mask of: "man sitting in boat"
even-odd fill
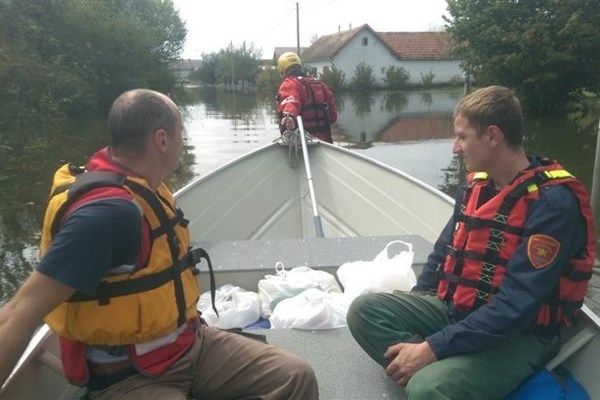
[[[43,226],[41,250],[43,257],[35,270],[0,313],[0,383],[4,382],[42,318],[60,338],[62,363],[66,378],[73,384],[87,386],[93,399],[114,398],[138,399],[229,398],[318,399],[318,388],[313,370],[304,360],[279,348],[236,334],[219,330],[200,323],[196,309],[200,289],[194,273],[187,222],[163,181],[178,168],[182,147],[183,121],[176,105],[165,95],[144,88],[123,93],[113,104],[108,117],[111,146],[97,152],[87,163],[85,170],[66,164],[56,174]]]
[[[405,388],[409,399],[483,399],[504,398],[524,380],[541,368],[558,351],[560,326],[571,324],[579,314],[595,257],[595,236],[589,198],[583,185],[554,160],[526,156],[522,143],[523,118],[520,102],[509,89],[497,85],[480,89],[463,98],[455,108],[453,153],[461,155],[468,171],[467,183],[457,194],[454,214],[440,235],[416,285],[410,293],[384,294],[368,294],[357,298],[350,307],[347,319],[352,334],[363,349],[380,364],[394,381]]]
[[[328,85],[308,76],[305,76],[300,57],[294,52],[285,52],[278,59],[277,68],[284,78],[281,84],[276,98],[277,104],[277,110],[280,120],[280,129],[282,134],[285,130],[293,131],[297,126],[295,118],[300,115],[305,128],[311,135],[332,144],[331,125],[337,121],[337,110],[333,93]]]

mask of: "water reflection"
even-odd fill
[[[460,91],[429,91],[427,92],[385,92],[345,94],[338,100],[341,104],[339,112],[339,117],[334,131],[338,136],[339,140],[348,142],[348,147],[364,149],[371,147],[374,142],[395,143],[418,140],[446,139],[453,136],[452,121],[453,108],[461,96]]]

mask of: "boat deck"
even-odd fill
[[[277,345],[290,351],[306,359],[313,368],[318,381],[321,400],[356,400],[374,399],[397,400],[406,399],[403,389],[392,381],[385,373],[384,369],[369,357],[359,346],[355,341],[347,328],[329,330],[313,331],[289,330],[271,330],[251,331],[258,333],[265,334],[269,343]]]
[[[434,245],[417,235],[400,235],[396,236],[342,237],[302,239],[247,240],[214,242],[202,242],[197,244],[208,252],[214,269],[217,288],[227,283],[257,292],[257,282],[267,274],[274,274],[276,262],[282,262],[285,268],[289,269],[299,266],[308,266],[314,269],[323,270],[335,275],[338,267],[347,262],[362,260],[371,260],[384,249],[389,242],[395,240],[401,240],[412,244],[414,253],[413,268],[418,276]],[[200,277],[201,288],[203,292],[209,290],[208,268],[205,260],[199,265],[201,270]],[[406,250],[403,244],[399,249]]]

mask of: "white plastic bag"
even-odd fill
[[[395,290],[408,291],[416,284],[416,277],[411,265],[413,260],[414,254],[412,250],[412,244],[400,240],[396,240],[388,243],[383,251],[378,254],[372,261],[356,261],[343,264],[338,268],[337,273],[338,278],[344,288],[344,293],[353,298],[365,293],[376,292],[380,292],[391,293]],[[408,249],[394,255],[390,257],[389,252],[398,246],[389,247],[398,243],[405,245]]]
[[[271,315],[275,306],[284,299],[296,296],[306,290],[312,288],[317,288],[327,292],[336,292],[341,293],[341,289],[334,276],[328,272],[317,270],[304,266],[292,268],[291,270],[286,270],[282,263],[278,262],[275,267],[276,275],[265,275],[265,279],[260,279],[258,283],[258,291],[260,302],[260,313],[263,318],[269,318]]]
[[[227,284],[216,289],[215,305],[219,314],[218,318],[213,309],[209,292],[202,294],[197,304],[197,309],[202,312],[202,318],[206,321],[208,325],[217,327],[222,329],[243,328],[257,321],[260,315],[259,308],[259,300],[258,293],[249,291],[239,287]]]
[[[276,305],[270,318],[271,328],[276,329],[332,329],[346,326],[346,316],[351,300],[350,298],[342,293],[334,292],[327,293],[319,289],[312,288],[302,292],[298,295],[290,298],[284,299]]]

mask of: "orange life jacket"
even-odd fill
[[[583,185],[557,163],[544,161],[544,165],[526,171],[484,204],[477,207],[481,192],[488,182],[486,173],[473,173],[468,176],[468,180],[452,242],[439,277],[438,296],[445,302],[451,301],[455,309],[465,312],[469,312],[491,301],[498,290],[505,275],[505,269],[509,259],[522,241],[522,233],[529,205],[539,197],[540,186],[564,184],[568,186],[577,197],[582,215],[585,220],[587,231],[586,247],[583,258],[573,258],[563,269],[555,296],[543,305],[537,316],[536,325],[544,327],[555,324],[569,325],[579,312],[592,271],[596,253],[593,220],[589,197]]]
[[[86,172],[72,165],[66,164],[56,172],[49,202],[45,215],[40,249],[42,255],[47,251],[65,216],[72,208],[102,198],[123,198],[135,202],[143,212],[143,220],[149,227],[152,240],[146,265],[140,265],[132,272],[103,277],[96,295],[91,296],[77,292],[70,299],[53,310],[45,320],[61,339],[61,350],[65,374],[70,382],[81,385],[86,383],[88,378],[85,357],[85,348],[89,345],[130,346],[129,353],[138,371],[153,375],[161,373],[179,358],[193,343],[195,337],[190,326],[197,318],[196,303],[200,294],[194,268],[196,262],[191,255],[186,221],[167,188],[163,185],[155,192],[149,188],[145,180],[139,177],[127,176],[125,171],[111,163],[104,150],[97,153],[91,161],[99,169]],[[146,351],[137,351],[139,344],[146,345]],[[165,345],[153,345],[160,342]]]

